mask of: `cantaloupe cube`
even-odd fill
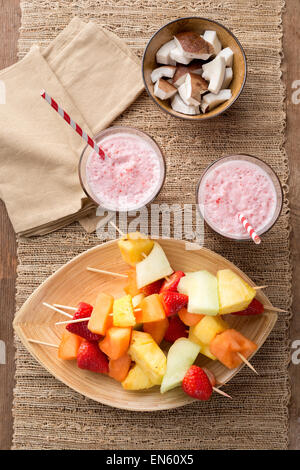
[[[139,365],[135,364],[131,370],[129,372],[126,378],[122,383],[123,388],[126,390],[141,390],[150,388],[154,386],[154,385],[151,380],[144,371]]]
[[[138,232],[128,234],[117,242],[122,256],[125,262],[132,266],[134,266],[139,262],[143,260],[144,258],[143,254],[148,255],[151,251],[153,247],[154,242],[146,237],[146,236]]]
[[[204,345],[191,331],[191,329],[190,328],[188,339],[193,342],[197,344],[201,347],[200,352],[202,354],[212,360],[216,360],[216,358],[211,352],[209,348],[209,345]]]
[[[131,359],[130,355],[127,353],[115,360],[111,359],[109,361],[109,376],[120,382],[124,381],[126,378],[128,374],[130,367],[131,363]]]
[[[127,353],[130,344],[131,332],[132,329],[129,327],[123,328],[117,327],[113,327],[109,329],[108,328],[105,338],[99,342],[99,348],[111,359],[115,360]]]
[[[238,275],[233,271],[229,269],[225,269],[223,270],[219,270],[217,274],[218,284],[219,306],[219,314],[227,314],[245,310],[256,295],[256,291]]]
[[[159,294],[153,294],[144,298],[140,304],[140,308],[142,309],[141,318],[142,323],[150,322],[154,322],[162,320],[166,317],[164,309],[162,304],[160,300]]]
[[[233,369],[237,367],[243,362],[237,353],[241,353],[246,359],[257,349],[257,345],[237,331],[233,329],[228,329],[215,337],[210,344],[210,350],[213,355],[223,364],[230,369]]]
[[[133,361],[139,365],[154,384],[160,385],[166,370],[166,356],[151,336],[150,334],[143,332],[133,331],[129,351],[129,353]]]
[[[91,332],[105,336],[107,329],[111,327],[113,322],[112,316],[108,316],[112,311],[114,299],[110,294],[100,293],[98,296],[88,324],[88,328]]]
[[[211,341],[215,338],[216,335],[224,331],[229,328],[228,324],[220,317],[204,316],[200,322],[190,328],[191,333],[199,339],[199,341],[205,345],[209,345]]]
[[[189,326],[193,326],[200,322],[204,316],[204,315],[199,314],[195,314],[189,313],[185,307],[178,312],[178,315],[181,320],[185,325]]]
[[[81,343],[82,342],[82,338],[66,330],[64,330],[60,343],[58,350],[58,356],[60,359],[67,360],[72,360],[77,358],[77,354]]]
[[[136,271],[134,267],[132,267],[127,273],[127,283],[124,288],[124,290],[125,292],[133,297],[139,294],[141,292],[140,291],[137,286],[136,277]]]
[[[136,323],[133,307],[131,295],[127,295],[115,300],[113,306],[113,326],[124,327],[134,326]]]
[[[157,344],[159,345],[163,339],[168,328],[169,324],[169,322],[167,318],[163,318],[165,319],[159,321],[153,322],[144,323],[143,328],[144,332],[149,333]]]

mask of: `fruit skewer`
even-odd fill
[[[228,325],[222,320],[222,315],[230,313],[243,314],[243,309],[247,310],[258,289],[266,286],[251,287],[231,270],[220,270],[217,278],[206,271],[186,274],[180,271],[174,273],[161,246],[155,242],[138,233],[127,235],[118,241],[119,247],[124,261],[134,268],[129,271],[128,275],[90,268],[96,272],[129,279],[124,289],[127,295],[115,300],[111,295],[101,293],[93,306],[81,302],[77,308],[59,304],[45,305],[70,318],[56,323],[66,325],[58,352],[60,359],[77,359],[78,367],[99,372],[109,371],[112,377],[119,381],[125,390],[140,390],[161,384],[161,394],[170,389],[170,380],[165,353],[160,349],[159,345],[163,338],[173,344],[169,350],[168,357],[173,346],[183,341],[182,350],[175,357],[176,378],[177,370],[187,350],[193,351],[192,361],[187,357],[189,365],[193,363],[199,352],[213,359],[218,359],[230,369],[238,367],[243,361],[257,373],[247,358],[257,349],[256,345],[235,330],[230,330]],[[198,323],[201,324],[199,342],[193,331]],[[190,297],[194,297],[191,306],[194,310],[185,309]],[[211,322],[226,324],[222,330],[216,328]],[[251,305],[250,314],[261,313]],[[195,283],[202,293],[200,297],[193,287]],[[215,392],[225,396],[229,396],[217,388]],[[73,316],[60,309],[73,310]],[[92,369],[94,362],[99,363],[97,370]],[[182,317],[179,312],[182,308],[187,312]],[[220,288],[220,302],[215,299]],[[215,379],[211,383],[210,391],[216,384]],[[186,325],[191,327],[187,338]],[[167,374],[166,386],[162,386]],[[180,385],[172,383],[171,388]],[[210,352],[211,342],[214,346]]]
[[[98,273],[103,274],[110,275],[114,277],[120,277],[128,279],[128,275],[99,269],[97,268],[87,267],[86,269],[89,271]],[[263,305],[264,309],[264,311],[271,311],[281,313],[286,313],[286,311],[276,307],[267,305]],[[253,289],[255,290],[259,290],[269,287],[265,285],[266,286],[254,286]],[[65,308],[77,310],[75,308],[69,307],[68,306]],[[60,304],[54,304],[54,306],[58,306],[59,308]],[[169,281],[169,278],[164,278],[168,281]],[[65,307],[63,306],[61,306],[61,307]]]

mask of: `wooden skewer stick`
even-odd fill
[[[100,273],[117,277],[127,278],[128,276],[124,274],[117,273],[108,271],[95,268],[89,267],[85,268],[89,271],[93,272]]]
[[[237,353],[240,358],[252,371],[258,375],[259,375],[258,373],[251,363],[239,352],[237,352]]]
[[[110,221],[109,223],[111,224],[114,229],[115,227],[115,229],[121,236],[125,237],[127,235],[119,229],[114,222]]]
[[[71,324],[78,323],[86,321],[89,321],[91,317],[87,317],[85,318],[81,318],[69,321],[64,321],[56,322],[55,325]]]
[[[31,343],[34,343],[43,345],[52,347],[56,348],[60,348],[59,347],[58,345],[45,342],[37,340],[31,339],[26,340]]]
[[[76,311],[77,309],[76,307],[66,306],[67,305],[55,304],[57,303],[53,304],[55,307],[62,308],[69,310]]]
[[[258,290],[263,289],[269,287],[266,285],[262,286],[257,286],[253,287],[254,290]]]
[[[55,311],[57,311],[57,312],[70,318],[73,318],[73,315],[69,314],[58,308],[45,302],[43,302],[43,305]]]
[[[223,391],[215,387],[212,387],[215,392],[220,394],[221,395],[226,397],[232,399],[232,397]]]
[[[280,312],[287,313],[287,311],[276,307],[265,305],[264,306],[264,310],[267,311]]]

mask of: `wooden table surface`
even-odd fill
[[[287,135],[286,148],[288,153],[290,165],[290,205],[292,220],[291,245],[294,270],[293,277],[293,318],[291,324],[291,341],[300,340],[300,317],[297,311],[297,306],[300,302],[300,160],[296,151],[300,148],[300,133],[296,122],[300,122],[300,104],[293,103],[292,95],[296,91],[293,86],[299,89],[299,102],[300,100],[300,56],[298,52],[299,42],[300,4],[299,0],[288,0],[284,16],[284,35],[283,42],[284,46],[283,75],[287,90]],[[4,341],[6,346],[6,365],[0,364],[0,449],[10,449],[12,437],[12,392],[14,384],[14,355],[12,321],[14,314],[14,304],[16,269],[17,264],[15,235],[7,215],[4,205],[0,200],[0,340]],[[20,0],[0,0],[0,70],[17,61],[17,44],[20,22]],[[290,449],[300,449],[300,365],[290,364],[290,371],[292,390],[292,396],[290,410]]]

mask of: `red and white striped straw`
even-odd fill
[[[238,217],[245,229],[251,237],[256,244],[260,244],[261,243],[261,239],[260,238],[257,234],[254,229],[250,224],[246,218],[243,214],[238,214]]]
[[[63,108],[59,106],[57,102],[49,95],[47,94],[45,90],[41,90],[41,97],[45,99],[58,114],[77,132],[99,155],[102,159],[106,159],[106,155],[102,148],[100,148],[92,138],[84,131],[82,129],[66,112]]]

